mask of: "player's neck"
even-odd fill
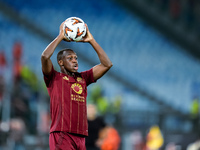
[[[69,76],[73,77],[74,75],[74,73],[72,72],[70,72],[65,69],[61,69],[61,73],[66,74]]]

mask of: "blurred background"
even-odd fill
[[[85,21],[94,37],[106,52],[113,63],[113,66],[109,72],[95,84],[88,86],[88,104],[94,104],[97,110],[96,115],[102,118],[106,126],[111,127],[117,132],[117,143],[120,150],[129,150],[160,149],[172,150],[197,149],[194,144],[198,144],[200,137],[199,113],[200,91],[200,1],[196,0],[98,0],[73,0],[69,1],[57,0],[28,0],[0,0],[0,150],[47,150],[48,146],[49,126],[50,122],[49,111],[49,98],[43,80],[40,59],[41,54],[48,44],[58,35],[61,22],[72,16],[79,17]],[[70,43],[62,42],[56,50],[56,52],[65,47],[74,49],[78,55],[79,63],[79,71],[84,71],[99,63],[97,55],[89,44],[85,43]],[[56,55],[52,55],[52,60],[56,69],[60,71],[56,61]],[[104,148],[104,150],[110,150],[113,148]]]

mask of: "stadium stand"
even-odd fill
[[[99,2],[91,0],[80,1],[78,6],[76,1],[71,1],[63,4],[62,0],[52,1],[54,0],[43,1],[37,0],[28,2],[25,0],[16,1],[6,0],[0,0],[1,9],[0,14],[0,49],[3,49],[9,62],[9,67],[12,68],[12,51],[14,42],[21,42],[23,47],[23,63],[30,67],[36,74],[41,82],[42,79],[40,57],[42,51],[47,46],[49,41],[57,35],[60,23],[70,16],[77,16],[83,19],[88,25],[90,30],[96,39],[109,55],[114,65],[108,75],[103,79],[97,82],[103,87],[105,96],[111,97],[118,95],[122,95],[122,104],[121,111],[122,125],[129,127],[142,127],[146,128],[153,123],[159,123],[157,116],[163,113],[165,115],[169,113],[180,115],[184,117],[189,115],[191,103],[194,96],[199,96],[195,90],[199,88],[194,86],[200,83],[199,73],[200,71],[200,64],[199,60],[169,39],[135,15],[124,9],[112,1],[103,0]],[[69,43],[71,44],[61,43],[60,48],[67,46],[77,50],[80,60],[80,71],[90,68],[91,65],[98,63],[92,59],[97,57],[89,45],[80,43]],[[173,130],[179,130],[188,131],[188,126],[184,119],[180,122],[184,125],[175,128],[176,123],[171,116],[166,116],[165,124],[163,128],[174,128]],[[146,114],[151,114],[148,121]],[[53,61],[57,62],[54,56]]]

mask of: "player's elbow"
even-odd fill
[[[108,67],[109,67],[109,70],[113,65],[113,63],[111,62]]]
[[[42,53],[41,58],[41,60],[48,60],[50,58],[47,54],[46,56],[45,53]]]
[[[113,66],[112,62],[109,63],[105,66],[108,68],[108,70]]]

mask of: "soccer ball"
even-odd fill
[[[72,41],[78,41],[82,39],[86,34],[86,28],[85,24],[83,20],[77,17],[71,17],[65,20],[63,28],[65,37],[69,40]]]

